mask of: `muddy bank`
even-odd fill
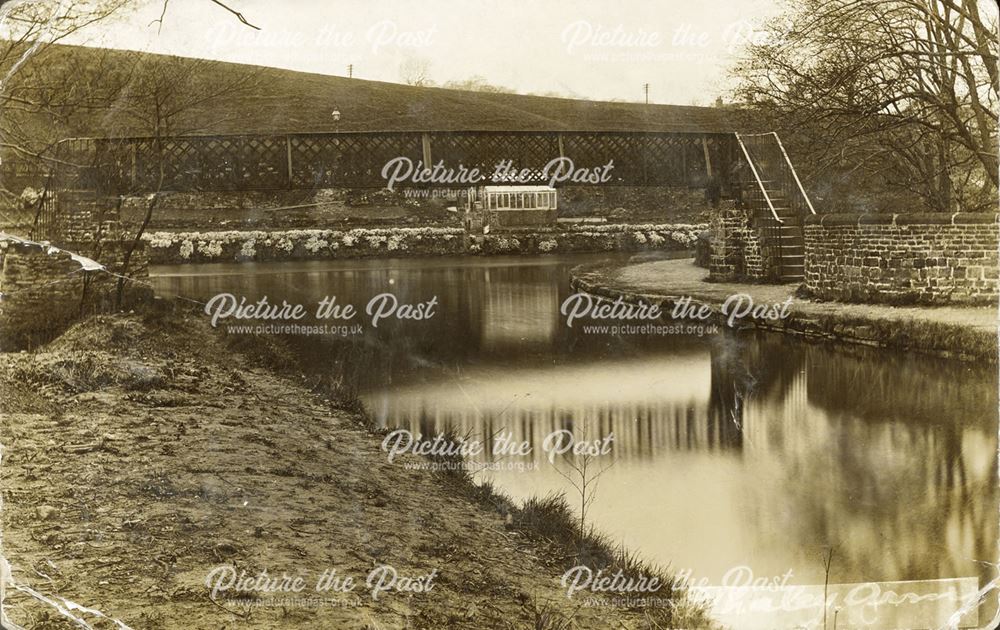
[[[710,321],[727,326],[721,307],[733,295],[746,294],[742,304],[772,308],[789,302],[787,317],[771,319],[749,315],[741,318],[735,324],[795,335],[808,339],[900,349],[966,361],[997,362],[997,336],[996,307],[953,306],[931,307],[912,306],[908,307],[812,301],[798,297],[796,285],[770,285],[706,282],[707,271],[697,267],[689,260],[670,260],[623,265],[598,264],[584,265],[573,270],[571,283],[575,290],[629,303],[657,304],[668,316],[681,298],[691,298],[690,304],[696,309],[703,304],[711,310]]]
[[[4,554],[13,566],[14,581],[58,602],[71,600],[137,628],[655,628],[701,626],[697,615],[673,614],[670,608],[585,607],[580,599],[569,600],[559,582],[564,570],[583,557],[595,565],[614,566],[607,547],[570,531],[565,522],[573,520],[556,502],[541,501],[517,510],[486,488],[476,488],[460,475],[405,468],[409,455],[390,464],[359,412],[317,393],[294,375],[295,358],[274,342],[234,343],[208,328],[198,316],[162,310],[152,314],[96,317],[76,325],[52,343],[32,353],[0,355],[0,433],[5,450],[2,469]],[[228,567],[247,576],[302,577],[305,592],[271,594],[233,590],[211,593],[207,577]],[[20,590],[8,588],[4,611],[24,628],[75,628],[53,607]],[[409,581],[373,597],[364,583],[373,570],[388,566]],[[353,590],[315,592],[314,585],[331,571],[361,585]],[[111,621],[77,611],[98,629],[115,627]],[[658,595],[681,599],[668,589]]]

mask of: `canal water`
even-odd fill
[[[590,464],[587,522],[651,561],[717,585],[737,567],[749,567],[755,577],[795,584],[823,584],[827,550],[832,548],[829,583],[926,580],[975,576],[981,585],[996,576],[989,564],[998,558],[997,427],[997,378],[994,369],[875,349],[811,344],[781,336],[694,328],[619,335],[575,323],[571,329],[560,312],[572,266],[609,256],[572,255],[529,258],[448,258],[158,267],[153,270],[156,292],[205,300],[219,293],[312,305],[329,296],[362,312],[351,321],[364,325],[359,334],[298,337],[312,370],[320,374],[347,356],[354,367],[348,378],[379,424],[429,435],[448,430],[490,444],[498,436],[532,445],[527,456],[484,452],[471,458],[489,467],[475,476],[492,480],[516,499],[561,492],[579,513],[580,461]],[[433,318],[417,321],[386,318],[373,327],[363,308],[381,293],[392,293],[401,304],[436,300]],[[545,437],[562,429],[592,443],[613,434],[609,454],[591,457],[547,456]]]

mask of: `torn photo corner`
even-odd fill
[[[1000,624],[1000,377],[998,373],[998,7],[974,0],[708,0],[696,4],[670,0],[456,0],[264,3],[252,0],[21,0],[0,3],[0,629],[598,629],[869,630],[990,629]]]

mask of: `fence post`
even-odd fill
[[[292,154],[291,135],[286,135],[285,139],[286,149],[286,161],[287,183],[288,188],[290,189],[294,188]]]
[[[642,172],[642,186],[646,186],[650,185],[649,178],[649,173],[650,167],[649,162],[649,158],[654,143],[665,138],[665,136],[659,135],[644,135],[637,139],[638,143],[638,149],[636,152],[640,159]],[[653,171],[662,172],[662,167],[658,169],[655,165]]]
[[[682,185],[690,187],[691,183],[689,172],[687,166],[688,143],[682,140],[680,145],[681,147],[681,157],[682,179]]]
[[[422,149],[422,157],[425,168],[430,168],[432,165],[431,137],[429,133],[422,133],[421,137]]]
[[[702,135],[702,145],[703,149],[706,168],[706,173],[708,178],[711,179],[713,175],[712,167],[709,149],[706,135]]]
[[[131,142],[132,147],[131,156],[130,183],[130,191],[136,191],[137,189],[138,147],[136,141]]]
[[[563,134],[557,132],[557,140],[559,155],[560,159],[566,157],[565,152],[565,148],[564,143]]]

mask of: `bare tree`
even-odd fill
[[[167,176],[168,150],[171,137],[188,134],[210,132],[221,124],[240,116],[244,100],[255,92],[260,77],[258,69],[251,67],[234,70],[231,64],[205,59],[154,56],[141,53],[131,53],[129,62],[119,69],[119,91],[111,106],[119,118],[132,129],[151,139],[151,157],[155,171],[155,182],[141,182],[140,187],[150,190],[144,217],[125,252],[117,288],[116,304],[121,305],[132,256],[150,223],[163,195]]]
[[[67,156],[60,141],[66,138],[99,134],[94,122],[100,114],[116,114],[109,106],[118,96],[121,85],[119,67],[122,54],[71,54],[63,44],[70,37],[90,28],[114,28],[116,19],[126,17],[137,4],[137,0],[14,0],[0,3],[0,145],[6,162],[20,165],[21,171],[33,170],[43,173],[57,166],[85,167],[77,155]],[[224,9],[250,28],[258,28],[228,3],[217,0],[204,0]],[[159,22],[165,19],[169,0],[165,0]],[[114,74],[116,81],[107,79]]]
[[[570,452],[566,454],[563,460],[568,469],[564,471],[553,461],[553,466],[557,473],[567,480],[575,490],[579,500],[580,510],[579,522],[581,532],[585,531],[586,520],[589,509],[596,497],[597,486],[601,476],[613,465],[613,461],[607,461],[607,455],[588,453],[579,454]],[[600,462],[603,458],[606,463]]]
[[[434,84],[430,77],[430,61],[421,57],[409,57],[400,64],[399,70],[400,78],[405,84],[420,87],[428,87]]]
[[[834,545],[827,548],[822,560],[824,571],[823,609],[823,622],[824,630],[827,628],[828,608],[828,594],[830,577],[832,568],[834,555],[836,548]],[[834,629],[836,626],[836,621],[834,621]]]
[[[0,124],[0,145],[5,157],[26,164],[44,165],[60,161],[54,150],[70,125],[73,111],[95,106],[95,96],[99,90],[68,90],[66,78],[70,76],[80,76],[79,69],[53,62],[48,53],[65,39],[99,22],[125,12],[130,0],[23,0],[19,2],[2,3],[0,7]],[[87,75],[96,76],[92,70]]]
[[[941,211],[980,210],[995,204],[998,180],[996,119],[998,111],[996,7],[976,0],[804,0],[788,5],[781,18],[769,24],[765,36],[747,47],[745,56],[733,70],[739,82],[735,97],[749,107],[749,120],[772,129],[787,130],[796,155],[810,179],[843,179],[854,185],[886,186],[915,193],[927,207]]]
[[[144,135],[152,138],[152,157],[158,175],[155,182],[143,182],[147,191],[152,188],[144,218],[126,249],[116,298],[120,305],[132,257],[161,199],[165,182],[165,149],[168,136],[210,131],[224,121],[240,116],[240,97],[253,91],[258,71],[251,68],[236,70],[217,61],[171,57],[108,49],[85,49],[57,45],[81,30],[125,13],[135,0],[25,0],[0,5],[0,27],[5,37],[0,40],[0,146],[9,157],[4,164],[20,164],[21,170],[43,172],[46,183],[53,183],[53,172],[79,174],[85,172],[97,157],[86,152],[68,155],[63,139],[79,136],[110,135]],[[223,3],[212,0],[252,28],[242,14]],[[164,2],[160,23],[165,18],[168,2]],[[213,107],[225,100],[227,106]]]
[[[446,82],[443,87],[453,89],[493,93],[514,93],[514,90],[503,86],[489,83],[484,77],[477,75],[464,80]]]

